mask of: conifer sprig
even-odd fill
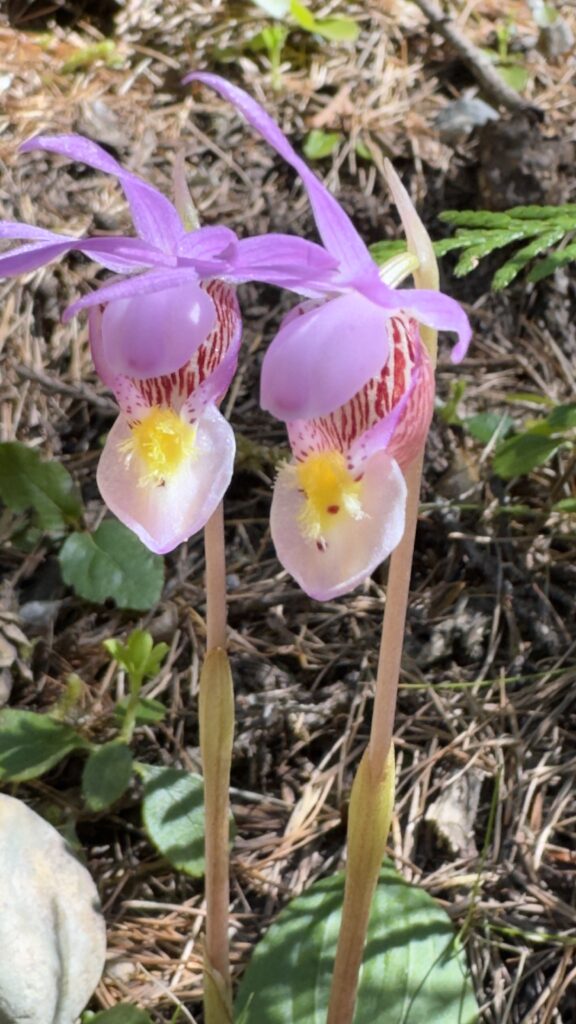
[[[503,290],[531,263],[526,281],[536,282],[553,273],[556,269],[576,260],[576,203],[557,206],[519,206],[500,213],[485,211],[444,211],[439,218],[456,229],[455,236],[434,242],[434,250],[438,257],[461,250],[454,272],[456,276],[465,276],[477,267],[482,259],[496,251],[518,243],[524,243],[502,265],[493,276],[490,286],[495,290]],[[403,243],[381,242],[371,246],[372,253],[379,264],[404,249]],[[543,259],[537,258],[547,252]]]

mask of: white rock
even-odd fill
[[[19,800],[0,794],[0,982],[0,1024],[73,1024],[95,989],[104,965],[106,939],[96,886],[87,870],[78,862],[61,836],[52,826]]]

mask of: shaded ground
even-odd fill
[[[438,419],[430,436],[398,717],[399,788],[390,852],[406,877],[426,887],[465,930],[484,1020],[493,1024],[569,1024],[576,1016],[575,820],[576,708],[574,517],[551,512],[552,503],[575,492],[573,467],[562,453],[544,468],[506,485],[491,473],[490,453],[463,431]],[[265,58],[252,54],[247,43],[266,22],[250,4],[148,3],[61,5],[35,22],[42,5],[14,0],[0,32],[1,215],[72,233],[121,231],[128,226],[126,206],[110,179],[43,155],[17,155],[17,143],[40,130],[85,132],[168,194],[174,148],[184,147],[192,192],[204,223],[227,223],[244,234],[272,229],[312,234],[308,205],[291,172],[208,91],[180,88],[181,71],[208,66],[238,81],[263,100],[298,146],[311,127],[342,130],[343,143],[319,168],[370,242],[396,231],[381,173],[382,156],[392,155],[437,235],[436,213],[444,206],[475,207],[488,202],[477,175],[482,154],[476,134],[447,144],[435,129],[434,116],[473,79],[408,1],[390,4],[390,14],[349,3],[363,30],[355,47],[325,43],[296,31],[290,34],[276,89]],[[224,407],[242,436],[238,469],[226,505],[230,584],[230,623],[238,718],[232,800],[238,829],[233,855],[234,963],[243,966],[254,943],[286,899],[340,864],[344,837],[341,812],[367,733],[385,580],[383,571],[349,599],[313,605],[280,570],[270,541],[267,518],[274,467],[272,448],[284,445],[283,431],[257,408],[257,381],[261,356],[291,298],[251,285],[242,289],[246,334],[240,372]],[[137,754],[147,761],[197,767],[196,679],[204,645],[203,550],[198,538],[169,557],[162,604],[142,620],[110,608],[91,608],[63,588],[48,541],[24,555],[11,541],[11,518],[0,519],[3,615],[32,635],[20,612],[27,601],[58,599],[57,614],[42,623],[30,664],[10,667],[11,704],[45,710],[60,694],[71,669],[90,686],[85,728],[103,733],[113,680],[100,641],[122,635],[139,621],[172,647],[167,667],[150,691],[170,708],[166,724],[139,732]],[[63,461],[80,483],[94,524],[104,515],[93,479],[102,437],[114,418],[114,406],[92,371],[83,324],[60,325],[61,308],[102,276],[79,256],[18,281],[1,283],[2,440],[20,439]],[[177,1004],[188,1021],[198,1012],[202,887],[176,875],[161,862],[142,835],[136,791],[114,813],[97,818],[81,813],[77,829],[101,892],[109,926],[110,964],[93,1001],[94,1009],[129,999],[147,1008],[157,1022],[169,1020]],[[538,409],[532,402],[506,404],[511,392],[530,392],[559,401],[575,401],[574,282],[567,273],[537,287],[516,286],[501,296],[489,295],[483,271],[448,288],[468,305],[477,332],[468,360],[455,368],[443,348],[438,394],[447,400],[457,380],[467,381],[459,412],[510,411],[519,418]],[[545,110],[544,136],[574,139],[574,52],[549,61],[535,49],[535,26],[523,4],[508,5],[530,75],[527,93]],[[469,834],[454,850],[426,817],[426,808],[453,783],[459,808],[480,796]],[[33,803],[79,809],[74,763],[18,791]],[[479,43],[489,42],[502,14],[497,3],[486,2],[462,13],[461,28]],[[65,74],[64,63],[104,33],[115,39],[119,67],[98,59]],[[569,163],[561,171],[562,201],[576,201]],[[357,156],[359,139],[371,150],[372,161]]]

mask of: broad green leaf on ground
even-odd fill
[[[451,920],[426,892],[406,883],[392,867],[385,867],[382,872],[373,905],[353,1024],[475,1024],[478,1012],[471,981],[466,969],[464,953],[457,945]],[[343,875],[339,874],[316,883],[284,909],[257,947],[240,985],[236,1008],[238,1015],[246,1011],[246,1024],[324,1024],[339,925],[344,881]]]
[[[16,511],[31,509],[35,511],[39,525],[46,531],[61,531],[71,524],[79,523],[82,513],[82,504],[72,478],[65,468],[56,461],[43,461],[38,451],[16,442],[0,443],[0,497],[8,507]]]
[[[523,475],[545,462],[560,446],[563,440],[532,433],[525,433],[508,439],[498,446],[493,463],[494,472],[502,478],[507,479]]]
[[[122,743],[112,741],[101,746],[92,751],[85,764],[82,776],[82,794],[87,806],[91,810],[98,812],[106,809],[122,796],[129,784],[132,775],[133,761],[131,752],[128,746]]]
[[[562,431],[576,428],[576,403],[556,406],[546,417],[546,421],[552,431]]]
[[[139,610],[148,610],[160,599],[163,583],[163,561],[161,557],[151,553],[133,533],[117,520],[105,520],[94,533],[72,533],[66,540],[59,554],[60,566],[65,583],[73,587],[80,596],[95,603],[102,603],[108,599],[113,599],[118,607]]]
[[[6,709],[0,711],[0,780],[26,781],[38,777],[61,761],[74,749],[87,749],[88,745],[71,727],[60,722],[55,721],[47,715],[24,710]]]
[[[479,441],[486,444],[491,440],[494,434],[498,431],[498,437],[503,440],[509,433],[513,426],[514,420],[508,415],[495,412],[483,412],[464,420],[465,427],[472,436]]]
[[[152,1020],[146,1012],[133,1005],[127,1004],[119,1004],[111,1009],[95,1014],[89,1014],[87,1013],[82,1015],[82,1024],[152,1024]]]
[[[314,129],[309,132],[304,143],[303,148],[306,157],[311,160],[321,159],[331,154],[338,146],[342,138],[341,132],[325,132],[318,129]]]
[[[146,831],[151,841],[163,856],[177,869],[193,877],[201,877],[204,873],[204,798],[202,777],[184,770],[144,764],[135,766],[144,781],[143,820]]]

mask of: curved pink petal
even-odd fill
[[[225,99],[232,103],[251,125],[301,177],[309,196],[320,235],[329,252],[338,259],[341,267],[351,276],[361,274],[373,266],[373,261],[367,248],[346,213],[323,184],[296,153],[280,129],[272,119],[254,99],[241,89],[216,75],[202,72],[193,72],[184,77],[183,83],[199,81],[212,88]]]
[[[390,313],[403,312],[420,322],[439,331],[448,331],[456,333],[459,339],[452,351],[452,361],[457,362],[464,358],[470,342],[472,331],[467,315],[457,301],[440,292],[430,290],[412,289],[393,289],[386,286],[382,281],[366,278],[357,282],[357,288],[364,295]]]
[[[271,510],[271,531],[278,558],[281,563],[310,597],[325,601],[346,594],[357,586],[385,560],[401,540],[404,528],[406,495],[406,484],[397,463],[384,452],[379,452],[368,462],[363,480],[362,503],[365,515],[361,520],[347,517],[333,526],[326,538],[326,548],[303,535],[298,518],[304,506],[306,496],[297,488],[293,467],[281,468],[275,484]]]
[[[61,240],[55,242],[47,240],[11,249],[7,252],[0,255],[0,276],[6,277],[34,270],[73,250],[81,251],[93,260],[110,269],[133,272],[146,267],[158,265],[165,266],[167,262],[166,255],[137,239],[120,237],[85,238],[75,239],[54,235]]]
[[[385,449],[404,467],[423,446],[433,409],[434,393],[434,376],[430,361],[420,338],[417,322],[400,314],[387,319],[386,329],[390,345],[388,358],[377,375],[370,378],[355,395],[340,407],[321,417],[288,422],[287,426],[291,449],[298,460],[314,452],[338,451],[344,455],[350,468],[356,473],[363,471],[363,465],[376,451]]]
[[[191,281],[186,284],[107,302],[102,312],[100,362],[106,366],[109,373],[126,375],[135,378],[151,378],[177,371],[200,346],[213,329],[216,318],[214,303],[198,282]]]
[[[179,372],[185,382],[182,390],[183,404],[190,419],[197,419],[202,415],[205,408],[211,403],[221,399],[227,390],[235,373],[242,334],[242,322],[240,309],[234,288],[222,281],[212,281],[203,285],[214,305],[215,311],[215,323],[210,333],[186,365]]]
[[[142,470],[134,457],[130,462],[118,446],[130,438],[130,429],[124,416],[120,415],[110,431],[98,466],[97,481],[103,499],[112,512],[127,526],[132,529],[149,549],[160,554],[169,552],[201,529],[215,510],[227,489],[232,475],[235,450],[234,434],[231,428],[215,407],[210,406],[199,421],[196,439],[197,450],[195,458],[186,464],[163,485],[141,485]]]
[[[376,451],[385,449],[391,458],[395,459],[402,469],[406,468],[424,448],[434,409],[435,387],[435,374],[430,360],[422,345],[422,359],[412,369],[410,381],[402,397],[383,418],[376,422],[351,448],[349,454],[349,461],[353,470],[359,471]]]
[[[175,267],[165,271],[156,270],[127,279],[121,279],[105,284],[96,290],[77,300],[65,309],[62,318],[63,322],[67,322],[80,311],[95,306],[118,300],[127,299],[133,296],[146,295],[153,292],[182,287],[188,284],[192,285],[198,282],[198,275],[192,267],[186,268]]]
[[[191,421],[198,419],[206,407],[221,398],[228,388],[236,368],[242,332],[242,324],[239,304],[233,287],[221,281],[211,281],[200,286],[213,304],[215,316],[214,325],[197,349],[185,363],[170,373],[144,378],[138,378],[115,372],[107,359],[102,334],[103,311],[98,307],[92,307],[89,312],[89,335],[92,355],[97,373],[114,393],[121,410],[130,421],[141,419],[154,405],[171,408],[178,412],[185,409],[187,419]]]
[[[178,241],[178,255],[188,258],[200,260],[211,259],[228,252],[235,247],[238,241],[236,234],[233,230],[221,225],[201,227],[187,233]]]
[[[239,240],[226,274],[227,278],[238,283],[245,281],[259,281],[284,287],[306,296],[315,297],[334,291],[339,267],[338,261],[320,246],[297,236],[272,233]]]
[[[263,407],[281,420],[309,419],[326,414],[342,405],[357,392],[369,378],[379,373],[388,356],[389,348],[386,313],[377,305],[355,291],[328,300],[305,313],[284,323],[265,355],[262,368],[261,401]]]
[[[37,241],[51,241],[55,242],[71,240],[70,236],[60,234],[25,223],[10,221],[0,221],[0,238],[5,239],[13,239]]]
[[[175,207],[157,190],[135,175],[127,171],[101,147],[87,138],[75,135],[62,135],[60,136],[38,136],[27,141],[20,147],[22,151],[41,149],[57,153],[96,169],[115,176],[119,179],[130,206],[135,227],[140,237],[167,253],[174,253],[179,239],[184,233],[184,228]]]

